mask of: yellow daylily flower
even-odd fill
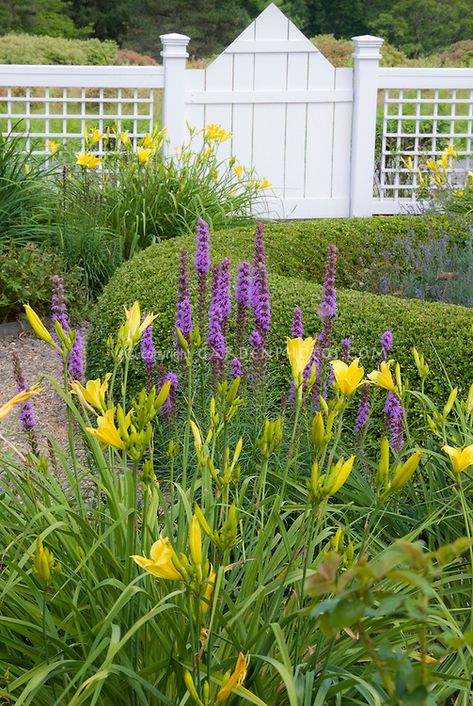
[[[146,148],[139,146],[137,148],[137,154],[138,162],[142,165],[146,165],[151,157],[154,153],[154,150],[150,148]]]
[[[183,580],[182,576],[173,563],[173,559],[177,559],[176,554],[170,543],[168,538],[161,536],[152,546],[150,552],[150,559],[139,555],[132,555],[131,558],[142,568],[158,578],[170,580]]]
[[[126,145],[130,143],[130,139],[129,132],[127,131],[123,131],[119,133],[119,139],[122,143],[122,144]]]
[[[143,333],[152,323],[157,317],[156,315],[148,314],[141,323],[141,315],[140,304],[136,300],[130,309],[125,309],[126,321],[122,329],[122,333],[126,347],[130,347],[139,341]]]
[[[287,354],[291,367],[293,380],[296,387],[300,387],[302,380],[302,375],[311,357],[312,352],[317,339],[309,337],[303,339],[299,337],[292,339],[286,336],[287,350]]]
[[[71,389],[72,393],[77,395],[84,406],[90,411],[95,413],[96,410],[103,412],[106,410],[106,404],[105,397],[108,387],[108,382],[111,376],[111,373],[107,373],[103,382],[99,379],[91,380],[87,381],[85,387],[78,381],[76,380],[72,382]]]
[[[226,676],[225,682],[217,695],[217,702],[224,702],[238,686],[242,685],[246,677],[248,667],[250,658],[243,653],[239,653],[235,668],[231,674]]]
[[[465,447],[453,447],[445,444],[442,449],[451,459],[453,469],[456,474],[460,474],[470,466],[473,465],[473,444]]]
[[[346,461],[342,458],[333,466],[330,472],[325,485],[325,492],[330,496],[334,496],[346,481],[352,470],[354,464],[355,456],[351,455]]]
[[[221,142],[225,142],[232,137],[232,133],[225,130],[221,125],[215,124],[208,124],[204,130],[206,139],[211,141],[214,140]]]
[[[148,132],[147,132],[140,142],[141,146],[144,148],[148,148],[152,146],[153,144],[153,139],[152,135]]]
[[[125,447],[119,431],[115,424],[115,409],[107,409],[103,416],[97,416],[97,428],[86,427],[86,430],[93,436],[98,439],[102,443],[124,451]],[[127,422],[129,422],[130,416],[130,412],[127,416]]]
[[[266,189],[271,187],[272,186],[268,179],[265,176],[258,185],[260,189]]]
[[[449,160],[445,153],[444,153],[439,160],[437,160],[438,167],[439,166],[445,168],[447,168],[449,165]]]
[[[47,143],[47,148],[49,152],[53,155],[57,153],[59,150],[61,146],[58,142],[51,140],[50,139]]]
[[[238,178],[241,178],[243,171],[243,166],[241,165],[235,165],[233,168],[234,171]]]
[[[457,156],[457,154],[454,148],[453,143],[449,143],[447,147],[444,151],[443,154],[447,156],[448,157],[452,157],[456,158]]]
[[[76,164],[86,169],[92,169],[97,167],[100,163],[100,159],[95,155],[89,153],[83,152],[77,152],[76,155]]]
[[[408,156],[406,159],[402,158],[401,159],[402,162],[410,173],[411,172],[413,171],[413,161],[411,156]]]
[[[331,361],[331,364],[337,386],[342,394],[347,397],[354,393],[358,386],[362,384],[364,373],[364,368],[359,365],[360,358],[355,358],[349,365],[343,361],[339,360]]]
[[[95,144],[105,137],[105,135],[101,132],[99,128],[95,128],[91,131],[90,136],[90,143]]]
[[[373,383],[377,386],[392,392],[396,391],[396,386],[393,380],[393,377],[390,368],[390,364],[387,362],[381,362],[379,370],[373,371],[368,374],[367,378]]]
[[[38,337],[45,342],[54,347],[59,351],[61,350],[57,345],[49,332],[42,322],[40,318],[36,313],[30,306],[26,304],[24,308],[27,319],[31,327]]]
[[[0,421],[4,418],[18,405],[22,403],[27,401],[32,396],[41,392],[41,388],[39,384],[34,384],[30,389],[21,391],[1,406],[0,407]]]

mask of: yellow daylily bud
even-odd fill
[[[437,432],[437,426],[435,422],[431,416],[429,415],[427,415],[427,422],[431,430],[435,433]]]
[[[473,384],[472,384],[469,389],[468,398],[467,396],[466,405],[466,413],[469,415],[473,414]]]
[[[453,469],[456,474],[460,474],[470,466],[473,465],[473,444],[465,447],[454,447],[445,445],[441,448],[451,459]]]
[[[347,397],[354,393],[358,386],[362,384],[364,372],[364,368],[359,365],[360,358],[355,358],[349,365],[343,361],[339,360],[335,360],[330,362],[334,375],[336,384],[342,394]]]
[[[188,352],[189,348],[189,345],[186,339],[179,328],[176,325],[175,330],[176,328],[176,334],[180,345],[183,351]]]
[[[319,410],[315,415],[313,419],[311,430],[312,434],[312,441],[316,450],[320,448],[323,443],[325,435],[325,430],[323,417],[321,412]]]
[[[191,522],[189,534],[189,543],[192,560],[194,564],[200,566],[202,563],[202,543],[201,530],[200,526],[199,521],[195,513]]]
[[[339,460],[334,468],[330,473],[327,483],[327,492],[330,496],[336,494],[346,481],[353,467],[355,456],[353,455],[345,461],[342,459]]]
[[[194,702],[199,706],[204,706],[204,703],[200,699],[193,681],[192,676],[186,669],[184,672],[184,681],[186,688]]]
[[[203,445],[202,438],[199,428],[196,423],[192,420],[189,421],[191,429],[194,439],[194,443],[196,451],[198,456],[201,454]]]
[[[40,537],[37,537],[37,546],[33,566],[34,570],[38,577],[43,583],[48,584],[51,578],[51,574],[54,563],[54,558],[49,550],[45,548]]]
[[[444,407],[443,412],[443,416],[445,420],[451,411],[456,400],[458,393],[458,388],[454,388],[450,393],[447,402]]]
[[[152,546],[150,552],[150,558],[132,554],[131,558],[142,568],[149,573],[159,578],[170,580],[182,580],[183,578],[180,572],[176,569],[174,560],[177,559],[174,549],[170,545],[169,539],[161,536]]]
[[[211,565],[207,582],[207,586],[203,595],[203,600],[201,600],[201,610],[204,614],[208,611],[213,593],[215,584],[216,574]]]
[[[196,503],[194,506],[194,516],[197,517],[199,523],[205,533],[209,538],[214,539],[214,533],[211,528],[206,519],[200,507]]]
[[[60,352],[60,350],[47,329],[42,322],[40,318],[32,308],[28,304],[24,304],[24,308],[27,319],[31,327],[38,337],[42,340],[55,348]]]
[[[419,464],[421,456],[421,452],[416,451],[402,464],[399,465],[395,471],[390,486],[390,490],[398,490],[404,486],[409,481]]]
[[[369,381],[382,388],[393,392],[396,391],[396,386],[393,380],[393,377],[390,368],[390,364],[386,362],[381,362],[380,369],[369,373],[367,377]]]
[[[0,420],[4,418],[18,405],[22,403],[27,401],[30,397],[41,392],[41,388],[39,384],[34,384],[30,389],[21,391],[1,406],[0,407]]]

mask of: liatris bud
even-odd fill
[[[300,307],[296,306],[293,311],[293,317],[291,331],[293,338],[304,338],[304,331],[302,319],[302,312]]]
[[[18,420],[22,428],[28,435],[33,454],[37,455],[37,441],[35,433],[36,423],[32,405],[30,400],[28,400],[20,405],[21,408],[18,416]],[[28,389],[25,379],[22,372],[20,360],[16,352],[12,352],[12,356],[15,379],[18,392],[21,392]]]
[[[189,263],[188,258],[188,252],[186,248],[181,248],[180,253],[178,286],[177,299],[176,326],[181,332],[188,343],[190,339],[190,333],[192,329],[192,310],[190,296]],[[180,353],[182,354],[182,348],[176,338],[176,344]]]
[[[253,366],[253,381],[255,384],[261,381],[262,373],[262,368],[263,342],[259,331],[253,330],[250,335],[249,341]]]
[[[68,368],[70,376],[72,380],[82,381],[84,375],[83,352],[83,347],[82,338],[80,332],[76,330],[75,339],[71,349],[68,361]]]
[[[383,362],[387,361],[388,357],[388,354],[391,349],[393,345],[393,335],[390,330],[386,330],[381,336],[381,350],[380,361]]]
[[[166,416],[175,416],[177,411],[176,394],[177,389],[178,385],[178,378],[175,373],[170,371],[164,376],[161,387],[168,382],[170,383],[169,393],[161,409],[162,414]]]
[[[207,223],[203,219],[199,218],[196,225],[196,251],[194,264],[194,268],[197,275],[198,293],[198,309],[199,325],[203,331],[207,304],[208,275],[211,263],[210,256],[210,243],[209,228]]]
[[[65,333],[68,333],[69,327],[69,322],[67,308],[64,291],[63,278],[59,275],[54,275],[52,278],[52,289],[51,310],[53,322],[58,321]]]
[[[403,425],[403,409],[402,404],[398,397],[393,392],[388,392],[384,409],[386,425],[390,432],[390,441],[392,449],[400,450],[404,446]]]
[[[243,346],[246,336],[246,329],[247,313],[251,306],[251,266],[249,262],[239,262],[238,267],[235,291],[235,298],[237,306],[236,315],[236,340],[238,351]]]
[[[366,431],[369,420],[370,412],[370,388],[368,384],[363,384],[355,424],[355,432],[358,438],[358,445],[361,441],[361,439]]]
[[[232,372],[232,377],[234,378],[241,377],[243,373],[243,367],[241,361],[237,358],[233,358],[231,362]]]
[[[154,366],[155,366],[156,354],[153,339],[153,328],[151,323],[143,332],[141,340],[141,356],[145,366],[148,391],[152,388],[153,384]]]
[[[350,362],[349,361],[351,346],[352,344],[350,339],[346,338],[345,338],[341,340],[341,344],[343,353],[343,361],[346,363]]]

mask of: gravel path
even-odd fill
[[[16,352],[21,362],[22,370],[27,384],[31,385],[37,382],[45,375],[50,375],[58,381],[62,380],[62,364],[54,350],[31,334],[21,333],[20,335],[0,337],[0,405],[11,398],[17,391],[13,370],[12,359],[12,352]],[[37,423],[39,434],[44,433],[52,434],[60,447],[65,448],[67,437],[67,416],[65,407],[48,380],[42,380],[42,394],[32,397],[32,404]],[[12,442],[17,433],[17,423],[13,415],[0,422],[0,434],[7,436]],[[87,333],[87,327],[83,326],[80,330],[85,345]],[[0,438],[0,450],[5,443]]]

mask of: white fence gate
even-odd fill
[[[162,94],[162,122],[169,132],[171,154],[187,137],[187,124],[199,129],[216,122],[232,133],[232,139],[221,145],[222,156],[232,155],[272,183],[272,196],[268,198],[267,215],[282,218],[309,218],[396,213],[415,203],[418,180],[416,169],[422,159],[439,155],[448,142],[453,142],[465,173],[470,167],[473,133],[473,69],[379,68],[382,39],[370,36],[354,37],[354,68],[335,68],[274,4],[270,4],[242,34],[205,70],[186,69],[188,37],[180,34],[163,35],[163,67],[5,66],[0,66],[0,117],[4,134],[13,131],[19,119],[35,152],[46,153],[48,140],[76,139],[80,144],[85,127],[98,126],[102,132],[111,121],[127,128],[134,143],[153,126],[158,94]],[[404,167],[409,156],[415,169]]]

